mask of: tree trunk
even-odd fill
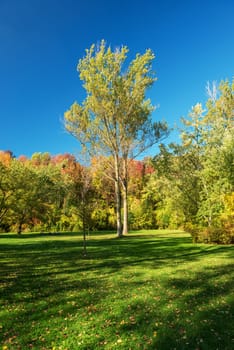
[[[22,222],[19,222],[17,233],[19,235],[21,235],[22,231]]]
[[[118,158],[119,157],[115,156],[115,185],[116,203],[116,211],[117,229],[117,235],[118,237],[122,237],[123,233],[122,234],[122,229],[121,210],[121,188],[120,184],[119,165]]]
[[[86,240],[86,231],[87,230],[83,229],[83,255],[86,256],[87,255]]]
[[[122,228],[121,211],[121,193],[120,184],[118,180],[116,180],[115,183],[116,201],[116,211],[117,229],[117,235],[118,237],[122,237]]]
[[[85,256],[87,255],[86,240],[86,224],[85,209],[84,205],[83,204],[82,213],[83,229],[83,255]]]
[[[123,235],[128,234],[128,191],[126,186],[123,186]]]
[[[128,234],[128,162],[127,158],[124,158],[123,177],[122,183],[123,191],[123,235]]]

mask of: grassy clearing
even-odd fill
[[[1,303],[0,318],[0,343],[3,350],[18,349],[72,350],[115,349],[150,349],[154,350],[179,349],[199,350],[208,349],[230,350],[234,348],[234,246],[192,245],[189,235],[181,232],[163,231],[144,231],[130,234],[125,238],[117,240],[113,234],[91,234],[88,241],[88,257],[82,257],[82,238],[79,234],[53,235],[26,234],[21,237],[12,234],[0,236],[0,299]]]

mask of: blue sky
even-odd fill
[[[152,117],[156,120],[166,119],[170,126],[179,123],[180,117],[187,115],[192,105],[207,100],[205,89],[207,81],[231,80],[234,75],[234,4],[233,0],[122,0],[0,0],[0,114],[1,118],[0,137],[0,150],[12,150],[16,156],[23,154],[30,157],[34,152],[49,152],[53,155],[68,152],[76,155],[79,149],[78,142],[64,130],[62,121],[64,113],[76,99],[80,103],[86,97],[76,69],[78,60],[84,56],[85,49],[103,39],[114,48],[125,44],[129,49],[129,59],[133,58],[137,52],[142,53],[150,47],[156,55],[154,66],[158,80],[149,93],[153,104],[160,105]]]

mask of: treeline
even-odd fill
[[[227,82],[220,83],[219,90],[214,86],[208,89],[210,95],[205,110],[200,103],[195,105],[187,118],[182,120],[182,126],[180,132],[181,142],[166,146],[161,143],[159,155],[139,161],[128,158],[128,217],[130,229],[153,228],[183,228],[191,233],[195,241],[223,243],[234,243],[234,83]],[[115,188],[110,171],[108,157],[92,158],[90,166],[81,165],[72,154],[52,156],[48,153],[36,153],[29,159],[23,156],[16,159],[10,151],[0,151],[0,228],[1,232],[12,231],[37,231],[42,232],[116,229]]]
[[[194,241],[224,243],[234,243],[234,79],[232,83],[222,82],[218,88],[214,83],[212,87],[208,85],[207,90],[209,97],[205,110],[199,103],[194,106],[187,119],[182,119],[181,138],[181,144],[172,144],[168,147],[162,146],[160,154],[154,158],[154,164],[157,171],[151,178],[148,184],[153,188],[157,188],[156,197],[157,203],[157,223],[166,226],[182,226],[193,235]]]
[[[109,178],[105,165],[108,160],[100,157],[92,159],[92,164],[88,167],[80,164],[73,155],[67,154],[52,156],[48,153],[34,153],[30,159],[22,156],[16,159],[11,151],[0,151],[0,228],[2,232],[12,231],[20,233],[26,231],[54,232],[59,231],[76,231],[84,229],[96,230],[115,229],[116,225],[114,184]],[[146,206],[141,206],[142,191],[149,179],[150,174],[154,171],[148,160],[141,161],[131,160],[128,165],[131,178],[129,182],[130,206],[130,228],[156,227],[153,217],[149,220],[149,215],[144,210]]]

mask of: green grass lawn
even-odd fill
[[[224,246],[193,244],[188,234],[176,231],[144,231],[132,233],[122,239],[116,239],[114,234],[91,234],[88,240],[88,255],[84,258],[82,238],[79,234],[57,234],[52,235],[24,234],[20,238],[12,234],[0,234],[0,349],[46,349],[89,350],[96,349],[141,349],[165,350],[170,349],[208,350],[217,349],[234,349],[234,246]]]

